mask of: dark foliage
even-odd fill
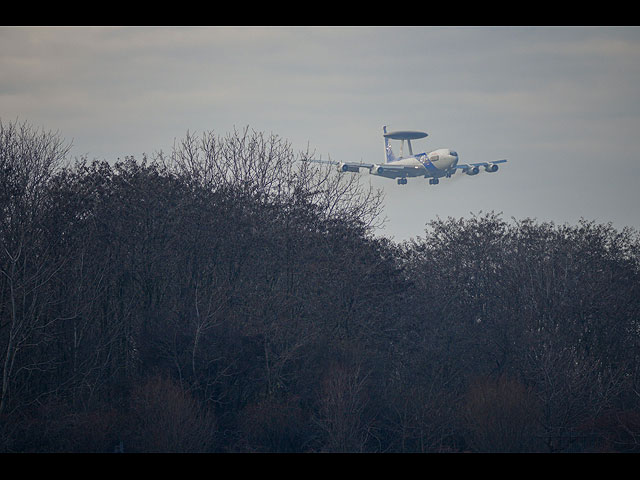
[[[63,163],[68,149],[56,134],[36,132],[26,125],[0,124],[0,341],[1,351],[0,452],[544,452],[640,450],[639,239],[636,231],[583,221],[574,226],[503,219],[495,213],[430,222],[423,237],[399,245],[371,234],[381,198],[346,176],[295,168],[291,149],[279,139],[245,131],[220,138],[208,133],[201,141],[190,135],[167,157],[160,153],[155,160]]]

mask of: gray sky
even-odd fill
[[[214,131],[223,135],[237,127],[276,134],[291,142],[296,151],[309,147],[324,158],[349,161],[383,162],[382,128],[427,131],[430,137],[414,142],[414,153],[449,147],[458,151],[462,163],[507,158],[499,173],[457,178],[430,187],[425,179],[409,179],[408,185],[363,174],[363,180],[384,189],[386,226],[380,233],[398,241],[424,235],[425,223],[434,218],[467,217],[480,211],[504,212],[502,217],[575,224],[580,218],[640,229],[640,164],[640,27],[191,27],[169,28],[0,27],[0,117],[3,122],[18,120],[56,132],[74,144],[71,155],[110,160],[171,150],[174,141],[192,132]]]

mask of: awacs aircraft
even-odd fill
[[[420,177],[429,178],[429,184],[436,185],[442,177],[450,178],[457,170],[461,170],[465,174],[473,176],[480,172],[480,167],[484,167],[486,172],[497,172],[498,164],[508,161],[505,159],[485,162],[466,164],[459,164],[457,152],[447,148],[439,149],[426,153],[413,154],[411,141],[429,136],[426,132],[410,131],[400,131],[388,132],[385,125],[383,131],[385,154],[385,163],[377,164],[349,162],[340,162],[328,160],[309,160],[314,162],[334,164],[338,166],[338,171],[347,172],[359,172],[361,168],[367,168],[371,174],[389,178],[396,178],[398,184],[407,184],[407,177]],[[400,156],[396,158],[388,140],[401,140]],[[403,156],[404,141],[408,143],[409,156]]]

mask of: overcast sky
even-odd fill
[[[237,127],[276,134],[289,141],[297,152],[309,146],[324,158],[348,161],[383,162],[382,128],[426,131],[430,136],[414,142],[414,153],[448,147],[458,151],[461,163],[508,158],[498,173],[445,180],[433,187],[424,179],[409,179],[407,186],[363,173],[363,180],[385,190],[386,227],[378,233],[399,241],[424,235],[425,223],[434,218],[463,217],[482,211],[501,212],[506,220],[524,218],[574,224],[581,218],[640,229],[640,27],[276,27],[82,28],[0,27],[0,118],[4,123],[17,119],[59,134],[73,143],[71,155],[110,160],[171,150],[175,138],[211,130],[223,135]]]

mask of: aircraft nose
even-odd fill
[[[453,159],[452,164],[451,166],[454,167],[457,165],[458,161],[458,155],[456,151],[450,150],[450,154]]]

